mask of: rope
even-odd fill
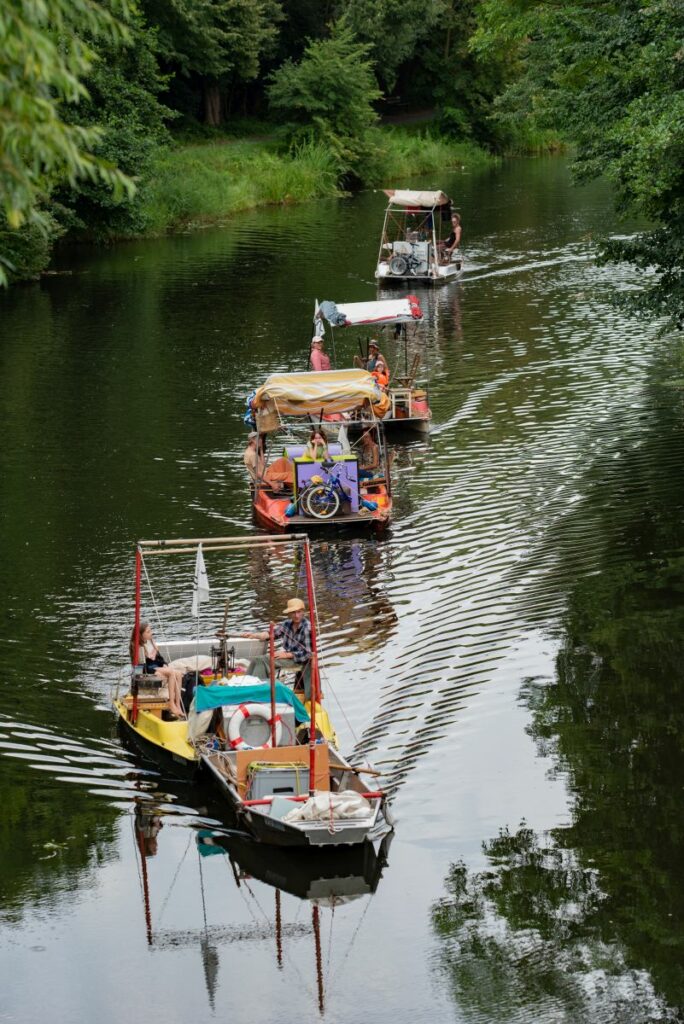
[[[190,831],[186,848],[177,868],[166,896],[159,915],[159,925],[161,925],[161,921],[167,904],[176,882],[181,868],[189,849],[193,836],[193,832]]]
[[[144,560],[144,557],[141,550],[141,562],[147,584],[152,602],[156,618],[157,626],[160,636],[164,637],[165,633],[149,576]],[[162,639],[160,642],[167,644],[166,655],[169,656],[168,641]]]

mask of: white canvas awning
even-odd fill
[[[384,190],[389,199],[391,205],[395,206],[423,208],[428,209],[448,204],[452,201],[444,192],[440,191],[390,190]]]
[[[423,316],[419,301],[416,296],[411,295],[401,299],[382,300],[339,304],[325,302],[320,304],[316,312],[316,319],[326,319],[335,326],[378,325],[389,325],[406,322],[422,322]],[[337,315],[328,315],[333,307]],[[344,323],[340,320],[344,316]]]

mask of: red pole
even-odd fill
[[[309,796],[313,796],[315,792],[316,744],[316,708],[320,695],[320,684],[318,670],[317,639],[316,632],[316,606],[309,544],[308,537],[304,542],[304,547],[308,600],[311,626],[311,644],[312,650],[310,670],[310,682],[311,686],[310,703],[310,727],[309,750],[310,757],[309,770]]]
[[[153,938],[152,933],[152,924],[150,907],[149,890],[144,841],[142,830],[136,828],[137,838],[137,842],[141,857],[141,862],[144,902],[144,909],[146,926],[147,944],[151,947]]]
[[[135,584],[135,605],[134,628],[134,639],[130,653],[134,676],[132,689],[133,693],[133,703],[131,715],[133,724],[137,723],[138,709],[138,683],[135,677],[135,670],[139,661],[141,606],[141,588],[142,556],[140,548],[137,544],[136,549]]]
[[[275,686],[275,651],[274,624],[272,621],[269,626],[269,649],[270,671],[271,709],[271,744],[274,749],[276,746],[276,709]]]

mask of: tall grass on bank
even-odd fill
[[[272,140],[188,145],[164,152],[157,160],[152,179],[144,185],[144,215],[151,234],[216,223],[235,213],[263,205],[299,202],[342,194],[339,182],[340,172],[333,155],[322,144],[308,143],[290,152],[279,150]],[[379,185],[403,181],[410,175],[429,173],[461,166],[485,166],[493,158],[472,144],[455,142],[429,133],[383,128],[374,131],[368,150],[368,162],[358,171],[364,184]]]
[[[374,179],[368,184],[379,184],[379,180],[393,182],[409,176],[466,166],[470,168],[487,166],[495,159],[474,144],[466,142],[457,142],[446,137],[433,134],[429,131],[414,132],[396,128],[384,128],[379,131],[377,167],[369,168]]]
[[[196,225],[216,223],[234,213],[263,205],[303,201],[338,194],[336,166],[332,158],[321,146],[306,145],[291,153],[279,154],[268,142],[237,143],[191,146],[169,151],[158,159],[152,180],[146,186],[145,212],[150,232],[155,233]]]

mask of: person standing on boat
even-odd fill
[[[275,658],[275,669],[293,667],[298,670],[296,685],[303,685],[306,700],[310,699],[310,665],[312,653],[311,625],[305,614],[305,604],[300,598],[290,598],[284,613],[288,618],[274,628],[274,638],[281,641],[282,650],[276,651]],[[247,668],[247,673],[265,681],[270,681],[270,654],[254,657]],[[259,632],[244,632],[239,635],[246,639],[269,640],[269,631]]]
[[[327,371],[331,369],[330,357],[324,351],[324,338],[317,336],[312,338],[311,344],[310,361],[312,370],[316,372]]]
[[[450,234],[444,242],[442,246],[442,257],[444,262],[449,262],[453,254],[460,246],[462,231],[460,215],[452,211],[451,220],[452,229]]]
[[[141,621],[138,632],[137,644],[135,626],[131,634],[130,649],[131,660],[133,665],[144,665],[146,673],[160,677],[167,683],[169,707],[172,714],[180,718],[185,716],[181,701],[182,673],[172,668],[166,663],[154,640],[151,624]]]
[[[381,390],[385,391],[389,385],[389,371],[386,363],[380,355],[376,358],[374,369],[370,372]]]
[[[249,433],[248,438],[248,443],[243,455],[243,460],[246,468],[253,483],[256,483],[263,478],[265,466],[265,456],[263,438],[259,439],[258,433],[254,431]]]
[[[387,374],[389,379],[389,365],[379,349],[379,345],[376,339],[371,339],[368,346],[368,354],[366,359],[362,361],[360,357],[356,356],[354,360],[355,365],[372,373],[375,370],[378,359],[380,359],[384,362]]]

